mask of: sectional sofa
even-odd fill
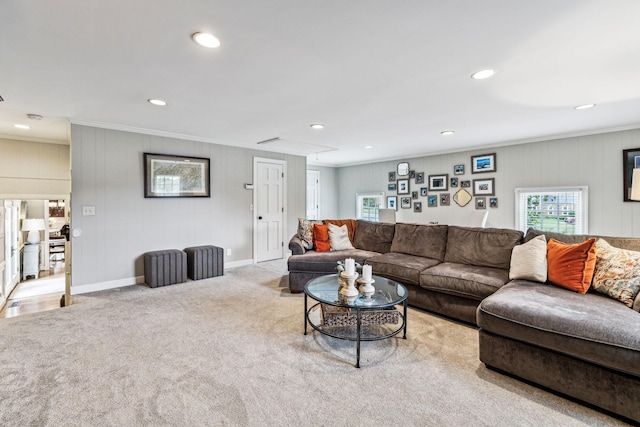
[[[548,283],[510,279],[511,256],[514,248],[544,234],[546,238],[570,244],[585,242],[593,236],[572,236],[555,233],[544,233],[531,229],[525,234],[517,230],[433,225],[376,223],[358,220],[350,222],[350,236],[355,249],[321,252],[306,250],[307,245],[299,235],[294,235],[288,245],[292,253],[288,260],[290,292],[302,292],[308,280],[322,275],[335,273],[336,262],[350,257],[361,263],[372,265],[373,273],[405,284],[409,292],[410,305],[477,326],[479,330],[479,358],[489,368],[527,380],[640,423],[640,296],[636,297],[633,308],[607,296],[591,291],[583,295]],[[630,238],[602,237],[612,246],[640,252],[640,239]]]

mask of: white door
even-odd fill
[[[319,219],[319,183],[320,175],[319,171],[313,170],[307,170],[307,180],[306,193],[307,197],[306,210],[306,219],[311,219],[315,220]]]
[[[284,240],[283,236],[284,214],[284,200],[285,186],[284,175],[285,163],[280,161],[264,159],[255,161],[255,180],[254,191],[256,223],[255,236],[255,261],[259,262],[283,258]]]

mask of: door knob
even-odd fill
[[[258,216],[258,219],[261,220],[264,218],[262,216]]]

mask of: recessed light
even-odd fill
[[[221,44],[220,40],[215,36],[209,33],[196,32],[192,35],[192,39],[198,44],[204,47],[211,48],[218,48]]]
[[[167,104],[167,102],[159,99],[148,99],[148,102],[154,105],[159,106],[166,106]]]
[[[595,106],[595,104],[583,104],[585,105],[580,105],[573,108],[577,110],[582,110],[591,108]]]
[[[487,70],[483,70],[473,73],[470,77],[477,80],[485,79],[491,77],[495,74],[495,71],[490,69],[485,69]]]
[[[323,124],[315,123],[317,124],[311,124],[310,127],[314,129],[322,129],[326,126]]]
[[[441,134],[442,135],[444,136],[453,135],[455,132],[451,130],[445,130],[447,131],[442,131]]]
[[[370,149],[374,147],[370,145],[365,146],[362,148],[366,149]]]
[[[30,129],[30,126],[22,124],[14,124],[14,127],[19,129],[28,130]]]

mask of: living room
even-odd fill
[[[303,354],[304,368],[313,371],[314,344],[318,341],[328,354],[337,348],[344,359],[323,355],[322,360],[350,379],[358,374],[344,368],[353,348],[343,347],[314,338],[311,341],[302,341],[302,299],[288,294],[278,285],[283,276],[271,273],[268,267],[255,266],[256,182],[254,165],[257,157],[286,163],[282,260],[287,256],[286,241],[297,232],[298,218],[306,216],[306,176],[308,169],[320,171],[320,218],[357,218],[357,194],[382,193],[385,201],[398,193],[389,189],[389,173],[397,170],[398,163],[407,162],[414,173],[423,173],[427,181],[430,174],[471,181],[482,177],[494,178],[492,197],[497,198],[497,206],[486,206],[488,227],[516,228],[516,189],[588,187],[588,234],[640,237],[640,203],[624,201],[623,150],[640,148],[639,96],[628,75],[637,76],[637,33],[627,23],[637,9],[629,2],[621,2],[620,10],[591,2],[586,7],[577,2],[561,7],[547,1],[545,14],[535,12],[539,5],[512,7],[501,2],[490,2],[496,12],[505,7],[504,15],[525,28],[518,32],[509,24],[491,21],[497,27],[463,54],[453,54],[462,50],[465,41],[475,40],[473,31],[456,38],[462,22],[447,30],[450,24],[437,23],[460,13],[473,29],[482,30],[480,25],[472,25],[475,8],[469,2],[456,2],[436,12],[435,5],[421,5],[419,1],[406,6],[419,11],[418,17],[405,17],[412,14],[378,4],[387,15],[372,12],[368,18],[369,5],[341,6],[331,1],[327,9],[318,7],[322,19],[314,22],[309,29],[317,37],[361,23],[369,36],[389,22],[395,30],[405,19],[408,24],[393,41],[378,48],[354,34],[356,42],[349,47],[361,46],[367,49],[354,51],[348,48],[339,57],[344,63],[333,62],[320,41],[311,45],[318,53],[288,50],[297,32],[305,32],[302,18],[308,11],[288,1],[274,6],[270,14],[281,12],[276,39],[280,49],[269,50],[279,65],[270,65],[261,78],[253,68],[259,68],[264,54],[234,60],[251,69],[251,76],[240,83],[226,75],[214,88],[185,88],[185,80],[206,82],[219,71],[211,68],[205,70],[185,65],[192,54],[194,63],[205,68],[222,60],[197,50],[188,31],[196,31],[195,9],[179,11],[172,19],[190,22],[179,63],[166,72],[177,77],[171,85],[157,78],[165,55],[153,59],[157,68],[142,68],[144,64],[134,63],[142,69],[131,73],[132,84],[110,82],[120,72],[102,62],[94,68],[91,61],[65,55],[73,78],[88,80],[80,86],[93,89],[90,95],[77,97],[94,100],[85,104],[72,105],[74,101],[66,101],[75,88],[66,75],[56,76],[60,83],[49,84],[53,93],[21,98],[28,85],[18,75],[39,66],[53,74],[57,62],[54,54],[41,56],[41,61],[22,57],[14,62],[19,66],[1,72],[14,90],[0,89],[0,119],[3,113],[21,110],[68,118],[68,138],[66,147],[70,166],[73,278],[71,292],[78,298],[78,321],[94,325],[97,333],[116,339],[101,322],[110,322],[121,330],[136,330],[135,324],[120,323],[117,315],[104,313],[95,300],[102,300],[106,306],[127,305],[128,286],[144,283],[143,253],[162,249],[211,244],[224,248],[228,278],[243,284],[240,289],[250,295],[267,298],[262,291],[286,302],[282,317],[259,316],[265,324],[293,322],[283,333],[301,334],[293,339],[273,339],[287,349],[279,363],[295,362],[294,347]],[[534,63],[547,64],[541,51],[553,45],[543,36],[565,34],[559,28],[563,20],[547,18],[557,6],[557,14],[570,22],[566,27],[574,30],[587,13],[594,20],[593,11],[604,11],[601,23],[619,20],[616,37],[627,38],[623,44],[607,41],[570,58],[572,60],[607,51],[613,68],[598,71],[564,92],[565,73],[554,80],[547,69],[540,81],[527,72],[521,80],[510,80],[510,72],[521,70],[516,48],[535,53]],[[144,153],[159,153],[210,159],[211,196],[205,198],[144,198]],[[2,20],[3,47],[37,52],[32,42],[8,42],[39,25],[46,29],[37,39],[53,39],[46,47],[57,53],[68,50],[74,38],[44,24],[48,15],[59,16],[42,4],[42,10],[26,11],[17,2],[10,2],[9,11]],[[550,411],[544,411],[543,421],[568,421],[560,415],[564,402],[514,382],[503,383],[483,368],[470,364],[480,378],[497,385],[493,389],[509,390],[522,397],[532,393],[536,397],[520,405],[529,418],[484,418],[488,424],[526,423],[535,420],[537,402]],[[463,207],[453,202],[428,208],[427,196],[418,195],[422,210],[397,206],[397,222],[464,224],[479,211],[474,200]],[[437,317],[415,310],[414,352],[424,356],[439,351],[426,342],[425,336],[441,338],[447,334],[473,341],[473,330],[462,325],[458,330]],[[227,317],[214,318],[218,325],[234,318],[236,325],[242,322],[197,284],[189,283],[208,296],[200,301],[191,295],[171,295],[172,289],[142,291],[149,300],[162,304],[160,294],[175,301],[182,316],[203,315],[203,306],[226,313]],[[100,45],[99,56],[116,55],[112,46],[134,44],[127,37],[139,31],[133,24],[120,34],[110,33],[104,40],[90,28],[106,10],[65,10],[74,26],[83,29]],[[215,15],[233,17],[236,12],[262,31],[276,31],[263,20],[258,5],[228,6],[215,1],[216,8],[204,9],[214,22]],[[440,31],[450,36],[452,44],[427,54],[432,59],[424,62],[413,62],[418,55],[395,50],[402,42],[410,44],[411,53],[437,39]],[[569,423],[603,425],[619,421],[576,405],[569,409]],[[375,372],[392,384],[398,367],[385,370],[385,364],[397,352],[391,344],[374,357]],[[464,416],[448,418],[446,412],[454,411],[443,401],[444,411],[433,417],[430,410],[408,419],[408,423],[453,424]],[[260,375],[252,355],[246,363],[256,378],[240,375],[249,387],[287,386],[268,374],[265,383],[256,380]],[[472,173],[472,156],[495,154],[495,172],[477,175]],[[475,103],[464,104],[459,92],[438,91],[438,85],[427,82],[437,78],[479,96]],[[230,387],[239,399],[260,406],[260,397],[251,398],[234,388],[228,372],[218,372],[224,380],[215,384],[221,390]],[[262,285],[257,291],[242,280],[249,267],[260,269],[269,280],[256,279]],[[110,106],[109,115],[99,116],[96,99],[141,98]],[[443,367],[446,357],[464,366],[474,359],[456,359],[448,341],[442,340],[440,349],[447,356],[431,366]],[[482,46],[503,43],[508,56],[481,57]],[[13,177],[0,176],[0,200],[14,196]],[[497,74],[484,82],[470,79],[471,74],[485,66],[496,66]],[[297,63],[287,73],[282,64],[287,64],[291,54],[301,54],[314,67],[301,69]],[[456,62],[457,74],[454,76],[450,71],[426,72],[443,58]],[[164,89],[169,98],[167,109],[150,105],[145,101]],[[3,133],[1,139],[16,144],[48,145],[36,140]],[[378,84],[360,85],[359,74],[375,66]],[[579,65],[549,61],[578,79]],[[295,150],[280,149],[266,140],[280,135]],[[248,418],[234,418],[240,424],[257,424],[260,419],[254,406]],[[261,39],[250,29],[230,45]],[[169,330],[183,341],[191,332],[173,325]],[[93,342],[97,349],[116,359],[118,356],[105,344]],[[411,394],[394,384],[389,386],[401,400]],[[221,347],[230,344],[220,338],[233,339],[226,333],[210,339]],[[386,53],[393,60],[369,62],[375,53]],[[3,157],[0,164],[25,162],[24,153],[18,158]],[[241,329],[233,329],[239,335],[253,336],[259,342],[266,338]],[[315,390],[319,394],[325,390],[343,396],[336,385]],[[506,115],[491,109],[494,101],[511,112]],[[472,404],[474,394],[465,395],[462,387],[460,402]],[[107,375],[116,371],[115,366],[101,359]],[[150,12],[129,4],[132,16]],[[85,306],[101,313],[94,324]],[[584,111],[573,107],[593,101],[597,105]],[[521,38],[511,43],[504,35],[511,30]],[[210,366],[202,353],[190,361]],[[353,380],[358,382],[359,392],[366,392],[365,377]],[[305,75],[289,87],[287,80],[293,74]],[[286,418],[285,424],[306,421],[303,416]],[[89,349],[72,362],[82,362],[91,357]],[[83,343],[75,341],[64,330],[57,330],[79,348]],[[275,425],[277,417],[267,409],[265,418]],[[121,300],[95,291],[122,293]],[[464,175],[455,175],[454,166],[465,165]],[[267,344],[256,353],[268,360]],[[312,85],[313,97],[298,99]],[[553,102],[544,103],[554,92],[562,92]],[[469,390],[480,391],[483,382],[473,383]],[[230,286],[221,288],[235,297],[240,297]],[[286,372],[284,378],[295,383],[294,372]],[[194,98],[199,106],[183,113]],[[269,307],[254,299],[250,301],[268,312]],[[205,387],[210,399],[216,392],[211,385]],[[508,398],[497,390],[506,411]],[[27,331],[29,326],[12,323],[13,328]],[[409,401],[419,414],[419,399]],[[82,208],[93,207],[95,215],[87,215]],[[396,69],[411,68],[409,73],[391,73]],[[312,129],[309,124],[326,124],[324,129]],[[467,420],[480,413],[478,403]],[[410,191],[421,190],[412,178]],[[343,424],[358,424],[358,420],[346,418]],[[216,356],[226,363],[231,357],[227,354]],[[461,353],[473,354],[473,347],[461,349]],[[158,385],[157,398],[168,385]],[[334,413],[351,416],[343,407]],[[533,50],[533,34],[541,37]],[[184,69],[194,70],[194,75],[186,78]],[[178,366],[178,356],[171,356],[171,364]],[[441,135],[446,130],[455,129],[455,135]],[[447,189],[452,197],[461,187]],[[438,386],[446,383],[446,377],[438,377]],[[405,144],[410,139],[417,143],[408,149]],[[337,94],[346,93],[342,106]],[[47,317],[33,317],[46,325]],[[31,74],[31,83],[43,76]],[[126,95],[114,88],[126,86]],[[13,18],[23,29],[10,25]],[[244,133],[233,134],[230,129],[241,129]],[[115,111],[125,111],[117,121]],[[186,301],[191,304],[191,315],[186,309]],[[186,387],[199,387],[189,380]],[[210,285],[223,284],[224,277]],[[412,358],[412,367],[422,369]],[[318,415],[311,420],[329,420]],[[144,38],[140,45],[152,45]],[[381,80],[387,72],[393,78]],[[228,305],[240,311],[240,304]],[[363,420],[375,420],[370,413]],[[231,345],[239,355],[243,350]],[[244,20],[241,27],[252,27]],[[223,48],[230,36],[223,37]],[[167,346],[172,344],[165,339],[160,340]],[[188,91],[183,99],[179,91]],[[355,135],[354,129],[366,129]]]

